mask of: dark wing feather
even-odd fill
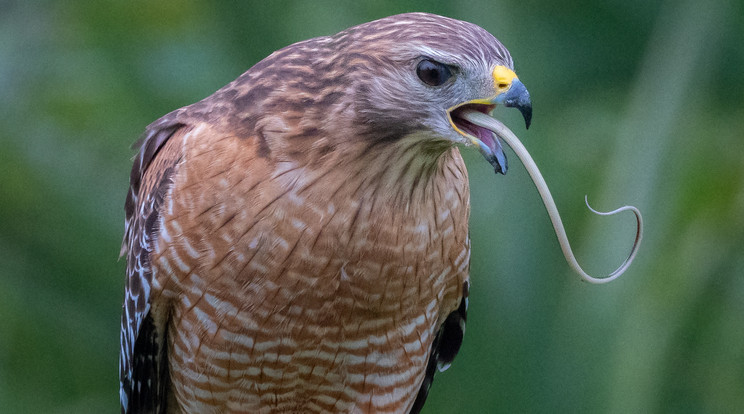
[[[469,287],[469,282],[465,281],[463,288],[463,294],[458,309],[450,313],[440,328],[432,344],[429,358],[424,379],[418,393],[412,408],[409,414],[418,414],[422,409],[426,400],[436,372],[447,370],[460,349],[464,335],[466,324]]]
[[[165,394],[168,384],[165,329],[155,323],[151,310],[150,294],[152,275],[149,256],[154,246],[154,241],[158,232],[159,210],[171,184],[177,166],[181,158],[181,151],[173,137],[183,135],[185,125],[174,120],[172,114],[164,117],[149,126],[143,138],[134,145],[139,145],[139,152],[135,158],[130,178],[130,185],[125,204],[126,219],[122,255],[127,253],[127,264],[125,292],[121,324],[120,377],[120,398],[122,413],[163,413],[165,409]]]

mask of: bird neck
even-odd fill
[[[446,168],[456,167],[458,163],[462,163],[459,152],[454,146],[447,142],[435,141],[422,133],[416,133],[403,137],[394,143],[371,148],[367,153],[369,167],[379,178],[379,184],[385,191],[413,201],[422,201],[430,196],[431,189],[435,187],[461,184],[452,181],[453,177]]]
[[[424,133],[413,133],[394,140],[384,141],[359,142],[355,145],[348,146],[344,152],[339,151],[337,159],[327,160],[334,164],[333,168],[343,184],[347,188],[354,188],[359,199],[373,198],[386,204],[409,210],[413,204],[424,204],[432,198],[435,192],[441,192],[454,187],[466,191],[468,186],[467,173],[458,149],[449,142],[435,139]]]

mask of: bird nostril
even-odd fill
[[[509,84],[504,82],[500,83],[498,85],[499,90],[500,89],[505,89],[509,87]]]

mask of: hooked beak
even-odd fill
[[[456,106],[449,110],[450,122],[456,131],[467,138],[470,142],[478,147],[480,152],[493,167],[496,173],[505,174],[508,168],[507,161],[500,138],[490,129],[472,123],[463,118],[461,114],[469,110],[475,110],[490,115],[497,104],[501,104],[507,107],[517,108],[522,114],[527,128],[531,125],[532,107],[529,93],[524,85],[512,70],[504,66],[496,66],[493,71],[494,87],[497,93],[490,98],[472,100]]]
[[[528,129],[531,123],[532,111],[532,106],[529,93],[523,83],[519,79],[515,78],[512,82],[511,87],[505,92],[498,95],[493,101],[495,103],[502,104],[506,107],[512,107],[518,109],[523,116],[526,125],[526,129]]]

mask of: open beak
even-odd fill
[[[489,98],[472,100],[456,106],[449,110],[450,122],[455,130],[467,138],[472,144],[477,146],[486,159],[494,168],[496,173],[505,174],[508,168],[507,161],[501,142],[495,132],[487,128],[469,122],[459,115],[467,110],[475,110],[490,115],[497,104],[502,104],[506,107],[515,107],[523,114],[527,129],[531,125],[532,107],[529,93],[524,85],[512,70],[503,66],[495,66],[493,73],[495,95]]]

